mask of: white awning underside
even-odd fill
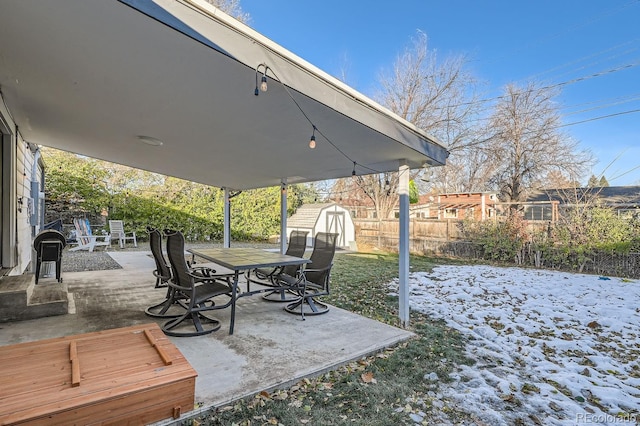
[[[351,176],[355,160],[357,174],[397,170],[402,160],[412,168],[444,164],[448,152],[435,139],[242,24],[202,1],[176,0],[3,0],[0,9],[0,90],[21,134],[27,141],[214,186],[241,189],[278,185],[284,178],[289,184]],[[256,65],[263,63],[269,67],[269,91],[254,96]],[[313,129],[305,114],[318,129],[316,150],[307,146]],[[161,139],[163,146],[150,146],[139,141],[141,135]]]

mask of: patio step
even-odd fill
[[[33,273],[14,276],[5,276],[0,279],[0,322],[17,321],[67,314],[69,310],[69,302],[70,296],[66,284],[55,281],[45,283],[41,280],[36,286]]]

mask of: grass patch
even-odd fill
[[[182,424],[207,425],[393,425],[416,424],[409,416],[413,413],[427,415],[432,409],[430,396],[440,383],[449,381],[449,374],[459,365],[471,362],[464,356],[464,341],[460,334],[446,326],[443,321],[434,321],[421,314],[411,312],[411,328],[418,337],[376,355],[353,362],[315,378],[303,380],[290,388],[270,393],[262,392],[254,397],[238,401],[234,404],[213,410],[186,421]],[[398,256],[393,254],[338,254],[332,269],[331,295],[323,299],[333,305],[388,324],[398,325],[398,298],[388,296],[387,283],[398,276]],[[434,260],[423,257],[411,256],[412,271],[430,271],[435,264]]]

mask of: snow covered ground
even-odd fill
[[[436,266],[432,273],[412,273],[410,277],[410,299],[411,309],[423,312],[435,318],[443,318],[452,327],[469,337],[467,348],[468,356],[476,361],[475,365],[462,367],[452,375],[453,383],[443,385],[439,396],[467,412],[473,413],[480,423],[495,426],[521,424],[562,425],[591,424],[640,424],[640,282],[614,278],[540,270],[483,266],[448,266]]]

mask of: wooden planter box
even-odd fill
[[[0,424],[57,425],[82,425],[95,424],[104,425],[147,424],[171,417],[178,418],[181,414],[194,409],[195,381],[197,374],[177,348],[172,344],[156,324],[146,324],[137,326],[0,347]]]

